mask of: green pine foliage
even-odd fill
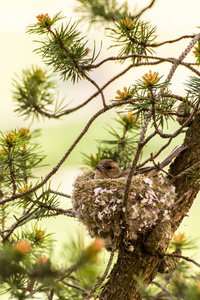
[[[32,140],[38,135],[38,130],[30,134],[29,129],[21,128],[21,129],[10,132],[6,134],[1,133],[0,144],[0,157],[1,179],[1,190],[4,195],[9,196],[16,193],[17,189],[27,184],[29,179],[33,176],[33,170],[39,166],[45,156],[39,153],[39,145]]]
[[[22,75],[13,80],[13,99],[17,107],[15,110],[19,116],[25,116],[25,119],[32,117],[32,119],[36,118],[37,120],[41,117],[48,117],[57,118],[57,115],[63,114],[66,109],[67,105],[63,104],[64,100],[59,101],[57,96],[56,87],[55,76],[46,70],[36,66],[31,66],[33,67],[22,70]]]
[[[132,58],[134,64],[144,60],[148,60],[147,58],[143,59],[140,57],[138,55],[145,55],[152,54],[155,52],[151,46],[152,42],[156,39],[156,27],[152,27],[150,23],[142,21],[138,18],[132,19],[131,17],[132,16],[117,20],[114,24],[114,28],[110,28],[110,36],[115,44],[110,47],[120,47],[119,56],[124,56],[137,54],[137,56]]]
[[[65,24],[62,23],[59,27],[53,28],[56,23],[63,18],[60,14],[56,14],[53,18],[46,21],[39,21],[28,29],[28,33],[32,34],[36,34],[45,35],[44,39],[37,41],[42,45],[34,51],[41,54],[44,62],[54,70],[52,71],[58,72],[60,76],[63,80],[70,80],[74,83],[80,79],[84,79],[87,72],[90,72],[88,67],[86,71],[84,67],[92,64],[97,58],[99,54],[95,55],[95,47],[91,55],[88,54],[92,51],[87,47],[87,41],[80,31],[77,28],[77,24],[69,21]]]
[[[175,95],[170,89],[170,82],[176,69],[194,45],[186,49],[178,59],[154,57],[155,50],[166,43],[174,43],[175,41],[157,43],[156,27],[141,18],[141,12],[135,15],[131,14],[126,1],[119,5],[116,0],[77,0],[76,12],[81,13],[83,19],[92,25],[96,22],[106,25],[111,47],[120,49],[116,55],[98,62],[100,51],[96,52],[96,41],[92,51],[88,46],[88,39],[80,30],[80,24],[64,18],[59,12],[51,18],[48,14],[37,15],[37,23],[28,26],[27,33],[36,35],[40,46],[34,51],[41,55],[42,61],[47,65],[48,69],[33,66],[22,71],[22,75],[13,80],[13,98],[16,105],[16,113],[20,116],[36,118],[42,117],[59,119],[82,108],[97,96],[101,96],[102,108],[92,116],[80,134],[58,163],[44,178],[36,178],[35,171],[41,166],[45,156],[34,139],[39,133],[26,128],[13,130],[0,136],[0,234],[1,238],[0,253],[0,293],[19,300],[38,298],[47,299],[82,299],[91,295],[98,296],[101,292],[101,284],[108,274],[109,269],[101,276],[98,253],[104,245],[103,240],[97,240],[88,246],[84,246],[84,239],[79,237],[77,241],[73,239],[63,248],[65,263],[61,265],[59,259],[54,261],[52,254],[56,246],[51,234],[40,224],[43,219],[62,216],[67,217],[77,217],[72,209],[62,209],[60,197],[70,198],[70,196],[58,191],[52,190],[50,180],[83,137],[97,117],[111,109],[116,109],[115,125],[111,127],[108,122],[107,128],[110,138],[98,141],[96,153],[83,155],[83,163],[94,170],[100,160],[108,158],[117,162],[121,169],[126,169],[142,160],[142,150],[154,136],[158,136],[166,141],[163,147],[157,150],[159,154],[176,138],[185,131],[185,127],[191,123],[195,115],[199,113],[200,93],[200,75],[191,62],[183,65],[196,74],[191,76],[186,83],[186,96]],[[144,286],[142,280],[138,278],[139,287],[144,299],[188,299],[195,300],[200,298],[199,272],[190,268],[189,262],[198,265],[194,260],[181,257],[186,260],[181,260],[175,269],[167,274],[157,276],[149,287]],[[80,80],[87,80],[96,90],[94,94],[73,108],[69,108],[65,98],[59,102],[56,90],[56,77],[51,74],[49,68],[63,80],[75,84]],[[166,79],[157,72],[150,71],[122,90],[113,91],[111,99],[105,98],[104,89],[128,71],[140,66],[156,64],[169,61],[173,66]],[[122,70],[101,87],[93,80],[92,71],[111,61],[120,62]],[[195,249],[195,241],[178,233],[169,246],[170,251]],[[180,128],[171,134],[165,132],[169,122],[175,122],[179,119]],[[198,39],[194,52],[197,66],[200,62],[200,43]],[[187,172],[193,181],[193,175],[198,183],[197,169],[193,168]],[[140,165],[153,160],[158,156],[153,154]],[[124,61],[128,61],[132,64],[124,70]],[[165,258],[174,254],[161,253]],[[151,132],[146,138],[147,126]],[[146,9],[151,7],[155,1],[153,1]]]
[[[22,75],[20,79],[18,75],[18,78],[13,81],[13,88],[14,86],[13,94],[13,98],[18,107],[15,111],[20,115],[24,115],[28,118],[34,115],[37,119],[43,110],[48,111],[48,107],[54,103],[55,95],[55,82],[52,77],[52,75],[48,75],[47,72],[38,67],[33,66],[31,69],[27,68],[28,69],[22,71]]]
[[[109,140],[103,140],[99,141],[99,143],[97,147],[97,151],[95,156],[93,155],[83,154],[83,163],[93,169],[95,169],[99,161],[103,159],[111,159],[117,162],[119,166],[123,169],[130,167],[131,162],[133,158],[138,140],[139,129],[141,128],[141,123],[139,119],[134,115],[130,112],[123,114],[117,113],[117,118],[115,118],[116,124],[116,129],[108,125],[108,129],[107,130],[110,135]]]
[[[121,5],[115,0],[105,0],[107,1],[99,0],[77,0],[77,5],[75,8],[75,12],[80,13],[83,17],[79,20],[84,20],[92,24],[96,22],[110,21],[114,21],[121,18],[121,16],[127,16],[128,14],[128,5],[127,1],[124,1]]]

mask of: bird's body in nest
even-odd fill
[[[120,168],[116,162],[110,159],[104,159],[100,161],[96,167],[98,169],[96,170],[94,179],[101,179],[112,178],[114,179],[119,178],[128,177],[129,171],[131,170],[127,169],[123,171]],[[174,158],[186,148],[185,146],[177,146],[164,161],[159,164],[159,167],[153,166],[150,167],[136,168],[134,175],[141,174],[143,174],[149,177],[149,176],[153,176],[155,175],[172,161],[173,157]]]

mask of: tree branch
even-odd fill
[[[55,40],[59,42],[60,47],[68,54],[71,56],[78,70],[90,83],[96,87],[101,96],[104,109],[106,107],[105,98],[102,90],[95,81],[88,76],[84,71],[82,67],[79,63],[75,58],[73,58],[72,54],[69,50],[64,44],[61,39],[56,37],[55,33],[49,28],[51,27],[47,27],[48,31],[52,34]]]
[[[140,17],[144,12],[152,7],[156,1],[157,0],[152,0],[150,4],[146,7],[141,10],[138,14],[134,15],[133,19],[136,18]]]
[[[66,194],[58,191],[50,190],[51,193],[64,197],[69,198],[71,198],[71,195]]]
[[[103,283],[107,276],[109,272],[111,265],[112,264],[115,252],[113,250],[110,255],[109,262],[108,260],[107,266],[105,270],[103,275],[100,277],[92,288],[91,290],[84,299],[85,300],[89,300],[90,298],[101,284]]]
[[[62,280],[61,282],[65,285],[79,290],[83,292],[85,294],[89,293],[87,291],[87,290],[77,285],[66,282],[68,281]]]
[[[0,205],[11,201],[22,197],[23,196],[27,195],[37,190],[43,186],[59,169],[68,157],[72,151],[78,143],[87,132],[90,127],[95,120],[101,115],[107,111],[116,107],[133,102],[133,99],[126,99],[128,100],[123,100],[116,102],[118,103],[113,103],[109,105],[105,108],[100,109],[97,113],[93,115],[91,119],[88,122],[85,127],[67,151],[62,158],[58,163],[46,176],[40,183],[26,191],[22,193],[16,194],[8,198],[1,201],[0,200]]]
[[[176,257],[181,258],[196,265],[196,266],[200,268],[200,264],[198,263],[194,260],[188,257],[181,255],[170,253],[172,254],[168,253],[163,254],[166,256]]]
[[[158,282],[156,281],[152,281],[152,285],[153,284],[157,286],[163,290],[165,292],[171,297],[172,297],[173,300],[173,294],[164,286]]]

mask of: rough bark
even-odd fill
[[[110,274],[108,281],[104,286],[99,299],[110,300],[116,299],[127,300],[142,299],[142,297],[139,290],[138,279],[142,279],[148,286],[155,277],[157,272],[161,270],[165,259],[161,253],[165,253],[169,243],[169,239],[163,239],[163,232],[169,231],[169,224],[166,226],[162,226],[162,224],[158,224],[150,233],[139,240],[137,240],[137,244],[133,246],[135,250],[131,252],[124,250],[123,243],[118,252],[118,258]],[[175,160],[171,165],[169,171],[174,177],[173,182],[175,186],[177,195],[177,200],[171,208],[171,214],[170,227],[171,233],[174,233],[189,210],[200,188],[200,185],[198,179],[198,175],[191,177],[187,170],[194,166],[197,171],[200,172],[200,115],[197,115],[190,126],[186,133],[184,144],[187,148]],[[151,239],[163,241],[154,249],[148,248],[148,244]]]
[[[175,177],[174,184],[176,188],[177,198],[177,204],[174,205],[172,209],[174,223],[176,227],[178,227],[186,214],[189,210],[192,205],[195,198],[200,188],[199,176],[197,175],[191,176],[191,168],[195,169],[199,174],[200,170],[200,115],[198,114],[187,131],[186,136],[184,141],[184,145],[188,147],[181,155],[177,157],[170,167],[170,173]]]

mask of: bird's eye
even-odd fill
[[[107,166],[108,171],[109,170],[112,169],[112,166]]]

